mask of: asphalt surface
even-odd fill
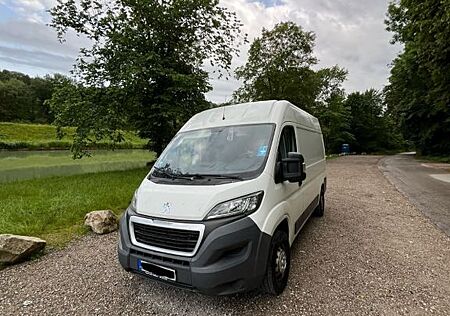
[[[380,168],[388,178],[396,187],[400,191],[438,227],[450,237],[450,164],[430,163],[426,163],[416,160],[413,154],[400,154],[393,156],[388,156],[380,161]]]
[[[170,287],[145,278],[127,273],[120,268],[116,257],[117,233],[101,236],[89,235],[73,242],[63,250],[50,253],[37,260],[0,270],[0,315],[242,315],[450,315],[450,238],[440,231],[389,182],[378,168],[379,157],[362,156],[336,158],[328,163],[328,190],[326,200],[326,212],[324,218],[312,218],[305,226],[292,248],[291,272],[287,289],[278,298],[255,292],[225,297],[211,297]]]

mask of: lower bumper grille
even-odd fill
[[[134,254],[142,258],[147,258],[151,260],[162,261],[160,262],[166,263],[179,265],[184,266],[190,266],[190,261],[186,260],[173,259],[173,258],[165,256],[161,256],[148,253],[141,251],[136,250],[132,248],[131,247],[130,252],[130,253]]]

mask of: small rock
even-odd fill
[[[31,305],[33,302],[30,300],[25,300],[22,304],[22,306],[26,307],[27,306]]]
[[[116,215],[110,210],[101,210],[95,211],[86,214],[85,219],[85,225],[90,227],[95,233],[99,234],[103,234],[112,232],[118,229],[118,220]]]
[[[39,238],[27,236],[14,235],[10,234],[0,234],[0,262],[9,264],[18,262],[22,260],[43,249],[46,245],[46,241]]]

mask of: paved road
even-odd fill
[[[275,297],[255,292],[226,297],[212,297],[173,288],[142,277],[123,272],[118,263],[116,255],[117,233],[100,236],[89,235],[75,241],[63,250],[50,253],[37,260],[0,270],[0,315],[237,315],[411,315],[450,315],[450,238],[437,228],[399,192],[395,189],[378,168],[379,157],[362,156],[336,158],[328,163],[328,187],[325,216],[321,218],[311,218],[292,247],[292,264],[288,287],[282,295]]]
[[[431,163],[424,163],[414,159],[414,154],[400,154],[393,156],[388,156],[380,161],[380,168],[388,178],[396,187],[400,191],[409,198],[412,203],[419,209],[438,227],[450,237],[450,165]]]

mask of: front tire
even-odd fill
[[[262,284],[262,289],[267,293],[274,295],[278,295],[282,293],[287,284],[290,268],[290,247],[287,233],[278,229],[273,236],[271,241],[266,274]]]

